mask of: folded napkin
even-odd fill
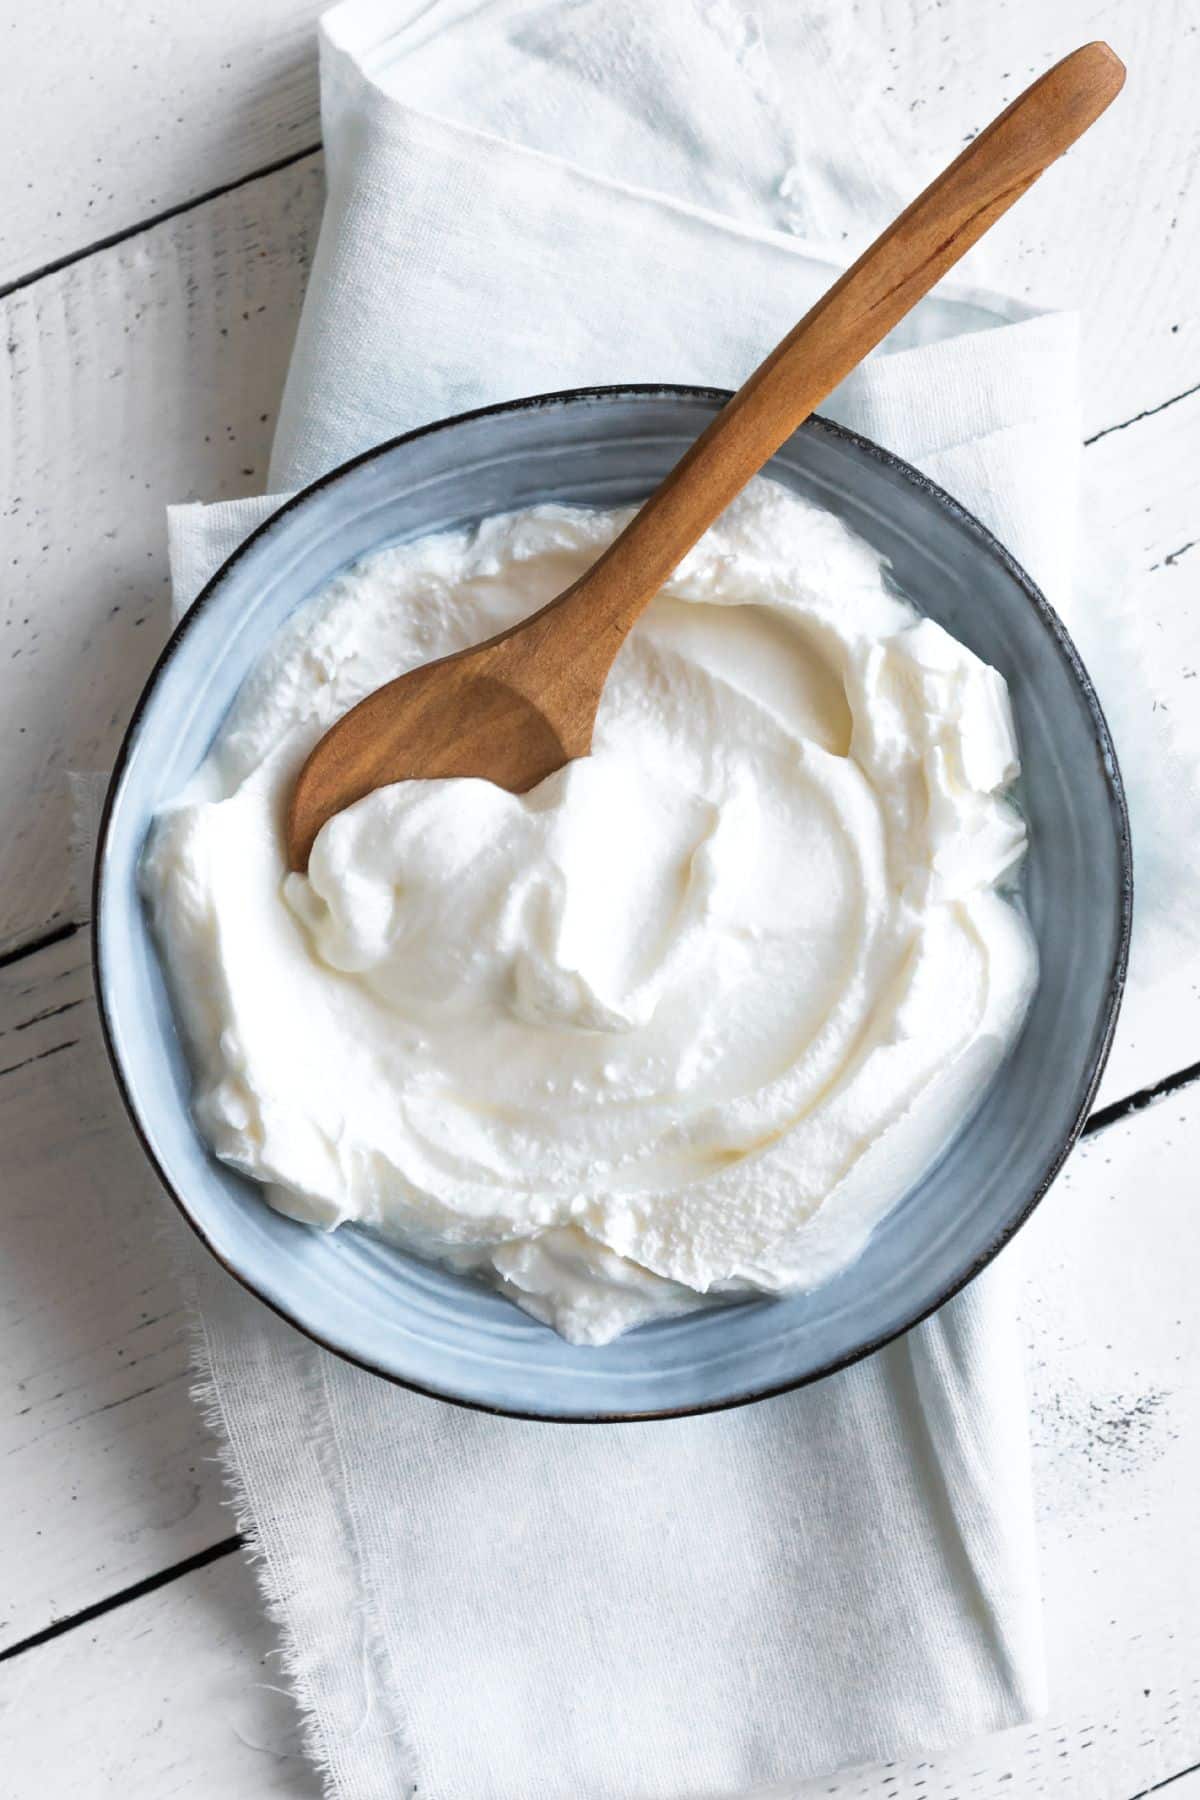
[[[1043,1665],[1023,1390],[1008,1258],[906,1339],[816,1388],[726,1415],[654,1425],[584,1429],[490,1419],[397,1390],[317,1350],[192,1251],[200,1328],[200,1397],[222,1433],[227,1470],[304,1716],[309,1750],[342,1799],[663,1800],[747,1794],[757,1786],[967,1737],[1024,1719],[1042,1705]],[[760,32],[732,5],[393,3],[360,0],[326,15],[320,32],[328,205],[279,422],[269,498],[171,513],[172,576],[178,608],[286,492],[381,438],[453,411],[522,393],[585,383],[655,379],[734,385],[830,281],[834,258],[795,229],[838,242],[849,217],[860,240],[897,201],[880,166],[832,165],[818,144],[856,141],[810,106],[801,139],[779,95],[826,91],[817,48],[785,3],[759,8]],[[917,462],[991,524],[1060,604],[1067,602],[1078,455],[1074,321],[965,294],[929,301],[825,409]]]
[[[302,1712],[307,1746],[337,1800],[729,1800],[816,1773],[966,1738],[1027,1718],[1042,1706],[1044,1673],[1012,1251],[935,1317],[878,1355],[812,1389],[721,1416],[656,1425],[581,1429],[492,1419],[404,1393],[323,1353],[244,1294],[189,1238],[180,1249],[197,1306],[198,1396],[221,1433],[225,1468]],[[735,385],[929,171],[868,104],[882,77],[851,15],[763,0],[752,18],[729,0],[680,0],[669,8],[606,0],[351,0],[321,21],[322,97],[329,200],[277,431],[268,498],[172,511],[169,542],[177,610],[287,492],[383,437],[457,410],[556,386],[650,379]],[[1070,603],[1079,459],[1074,321],[963,290],[929,300],[823,409],[917,463],[989,524],[1039,580],[1097,665],[1129,773],[1177,769],[1166,788],[1196,819],[1195,780],[1164,742],[1121,730],[1132,635],[1106,571],[1089,575],[1086,610]],[[1152,898],[1138,924],[1147,967],[1168,954],[1181,914]],[[1139,845],[1166,837],[1165,812],[1134,811]],[[861,1777],[860,1792],[885,1796],[886,1778]]]

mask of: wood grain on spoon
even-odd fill
[[[529,619],[477,646],[415,669],[369,695],[326,732],[307,760],[293,789],[286,826],[290,865],[304,870],[314,839],[327,819],[378,787],[403,779],[478,776],[518,793],[527,791],[564,763],[589,751],[598,703],[613,660],[632,625],[690,548],[815,408],[1054,161],[1074,143],[1114,99],[1124,83],[1125,68],[1107,44],[1095,41],[1073,52],[1022,93],[894,222],[820,300],[727,403],[609,549],[575,584]]]

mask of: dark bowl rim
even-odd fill
[[[963,1273],[896,1327],[799,1377],[743,1391],[714,1401],[641,1412],[560,1413],[522,1410],[468,1398],[405,1378],[334,1342],[263,1293],[213,1246],[161,1165],[138,1114],[120,1062],[106,996],[102,944],[103,895],[107,846],[112,811],[147,708],[160,679],[201,611],[210,604],[234,565],[283,517],[360,466],[421,439],[481,418],[592,401],[680,398],[725,405],[733,390],[688,384],[648,382],[578,387],[521,397],[454,414],[389,438],[331,469],[292,495],[252,532],[216,570],[171,633],[139,694],[114,762],[99,823],[92,886],[91,963],[103,1041],[122,1102],[141,1147],[165,1192],[210,1254],[250,1294],[319,1347],[399,1387],[434,1400],[497,1416],[551,1424],[608,1424],[665,1421],[730,1410],[797,1391],[862,1361],[921,1324],[961,1291],[1000,1253],[1045,1197],[1083,1131],[1109,1055],[1126,980],[1133,907],[1132,845],[1124,785],[1109,728],[1091,679],[1061,619],[1023,567],[975,515],[911,464],[860,434],[815,412],[798,429],[819,432],[853,446],[869,459],[881,463],[951,516],[1015,582],[1064,656],[1087,708],[1106,779],[1121,865],[1119,933],[1107,977],[1102,1029],[1076,1112],[1024,1207],[994,1237]]]

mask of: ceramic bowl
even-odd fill
[[[435,1396],[506,1413],[556,1420],[608,1420],[684,1414],[746,1402],[811,1381],[864,1356],[938,1307],[991,1259],[1044,1195],[1083,1124],[1107,1054],[1124,976],[1131,907],[1130,846],[1118,768],[1095,693],[1060,622],[1032,582],[979,523],[923,477],[875,445],[815,418],[774,458],[769,474],[822,503],[886,555],[899,588],[1007,677],[1013,700],[1024,769],[1019,797],[1030,831],[1024,896],[1041,955],[1041,979],[1022,1034],[980,1105],[931,1169],[880,1224],[856,1263],[814,1293],[732,1305],[642,1327],[603,1348],[574,1347],[484,1286],[433,1267],[352,1226],[327,1236],[273,1212],[254,1185],[215,1161],[197,1133],[189,1107],[189,1072],[136,881],[139,857],[155,810],[178,793],[206,753],[239,687],[290,613],[349,563],[381,546],[547,500],[609,507],[643,498],[728,397],[719,391],[632,386],[550,395],[458,416],[385,444],[328,475],[283,507],[221,568],[171,639],[139,702],[116,763],[100,835],[94,914],[97,993],[112,1061],[133,1123],[163,1184],[214,1255],[266,1303],[325,1346],[377,1373]]]

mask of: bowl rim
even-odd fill
[[[818,432],[849,445],[891,471],[950,516],[1018,586],[1059,649],[1084,700],[1101,758],[1114,826],[1120,867],[1118,934],[1106,979],[1102,1027],[1078,1106],[1049,1163],[1018,1214],[999,1229],[964,1271],[894,1328],[799,1376],[754,1387],[714,1400],[652,1410],[567,1413],[528,1410],[470,1398],[402,1376],[339,1343],[264,1293],[214,1246],[160,1163],[136,1108],[120,1060],[108,1001],[103,935],[104,891],[110,823],[126,768],[135,750],[145,714],[161,677],[203,609],[210,605],[235,565],[286,514],[305,505],[313,495],[340,482],[360,466],[424,438],[481,418],[595,401],[681,398],[723,406],[733,390],[685,383],[643,382],[575,387],[511,399],[449,415],[384,440],[340,464],[298,490],[262,521],[215,571],[170,633],[139,694],[115,757],[98,828],[91,897],[91,964],[103,1043],[124,1108],[143,1151],[162,1188],[210,1254],[247,1292],[319,1347],[399,1387],[444,1402],[495,1416],[558,1424],[605,1424],[663,1421],[731,1410],[802,1389],[866,1359],[928,1319],[981,1273],[1029,1219],[1054,1182],[1085,1127],[1109,1055],[1126,980],[1133,910],[1132,844],[1124,785],[1109,728],[1093,683],[1061,619],[1032,578],[988,528],[948,492],[902,458],[859,433],[815,412],[798,429]]]

